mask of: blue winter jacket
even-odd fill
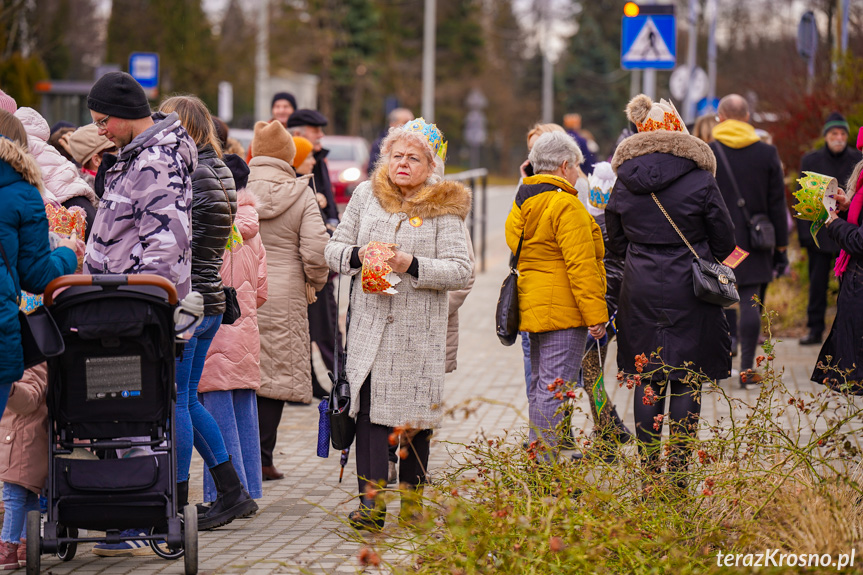
[[[41,179],[39,167],[23,147],[4,137],[0,137],[0,240],[9,261],[14,278],[0,256],[0,386],[10,384],[20,379],[24,371],[17,298],[16,283],[20,288],[32,293],[41,294],[49,282],[59,276],[75,272],[77,261],[73,251],[64,247],[51,251],[49,246],[48,225],[44,204],[38,189]]]

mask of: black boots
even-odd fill
[[[217,498],[202,516],[199,508],[198,530],[207,530],[228,524],[235,519],[248,516],[258,511],[258,506],[245,489],[239,478],[231,460],[229,460],[210,469],[217,491]]]
[[[176,493],[177,499],[177,509],[178,513],[182,514],[184,508],[188,503],[188,495],[189,483],[187,479],[186,481],[177,483]]]
[[[376,498],[369,498],[365,496],[360,496],[360,508],[351,512],[348,517],[349,524],[356,530],[367,530],[372,532],[376,532],[382,530],[384,526],[386,513],[386,507],[382,500],[376,501]]]
[[[602,434],[604,437],[611,438],[622,444],[628,443],[634,436],[621,419],[614,406],[612,406],[609,415],[610,422]]]

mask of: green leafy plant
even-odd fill
[[[560,457],[547,464],[545,448],[538,442],[523,446],[524,433],[509,431],[498,437],[480,437],[468,445],[450,444],[454,463],[438,471],[422,496],[422,512],[389,527],[365,549],[361,564],[383,566],[397,573],[454,574],[493,573],[729,573],[718,554],[761,553],[772,548],[784,553],[840,554],[863,548],[863,496],[861,452],[856,439],[863,430],[863,411],[854,397],[831,391],[801,392],[786,385],[775,355],[775,341],[769,331],[776,314],[765,314],[769,336],[757,361],[762,382],[757,395],[728,393],[690,366],[665,366],[659,349],[639,363],[642,373],[618,375],[619,385],[633,387],[667,372],[685,373],[685,380],[703,389],[701,401],[713,403],[716,418],[702,421],[697,436],[688,440],[689,466],[673,475],[644,467],[634,447],[607,443],[582,434],[577,439],[585,455],[578,461]],[[574,386],[558,382],[556,392],[563,403],[570,401]],[[660,454],[660,465],[667,465],[671,448],[666,440]],[[764,568],[767,573],[787,572],[788,566]],[[394,500],[398,492],[387,492],[384,496]],[[470,406],[459,406],[451,411],[468,410]]]

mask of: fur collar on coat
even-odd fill
[[[35,187],[44,195],[44,188],[41,174],[41,170],[34,157],[30,154],[21,146],[17,143],[5,137],[0,137],[0,160],[7,162],[14,170],[21,174],[25,181]]]
[[[411,217],[419,217],[426,219],[446,215],[456,215],[465,220],[471,209],[472,194],[470,190],[460,183],[451,181],[443,180],[438,183],[424,186],[418,193],[409,199],[405,199],[401,192],[389,179],[386,166],[382,166],[375,171],[372,181],[372,191],[382,208],[389,213],[404,213]]]
[[[716,175],[716,160],[712,150],[706,143],[693,136],[679,132],[658,130],[635,134],[623,140],[615,152],[612,162],[612,168],[616,171],[625,161],[652,153],[665,153],[694,161],[698,167]]]

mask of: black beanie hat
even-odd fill
[[[297,110],[297,105],[296,100],[293,94],[286,92],[278,92],[273,96],[271,104],[271,109],[278,100],[286,100],[290,102],[294,110]]]
[[[844,116],[837,111],[833,111],[828,117],[822,131],[822,135],[826,135],[829,130],[833,128],[840,128],[845,130],[847,135],[851,131],[848,123]]]
[[[143,89],[132,76],[124,72],[114,71],[104,75],[92,86],[87,99],[87,104],[89,109],[106,115],[124,119],[139,119],[148,117],[152,114],[147,97]]]
[[[250,173],[250,169],[243,159],[239,156],[235,154],[225,154],[222,159],[233,175],[236,190],[240,190],[246,187]]]

